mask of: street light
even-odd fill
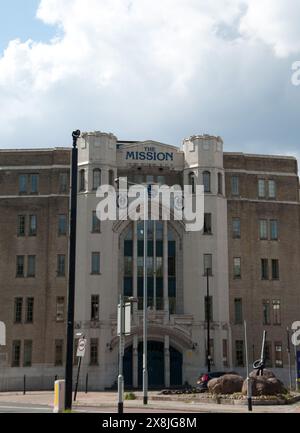
[[[71,171],[71,189],[70,212],[70,223],[69,246],[69,264],[68,287],[68,306],[67,329],[67,342],[66,357],[65,380],[65,410],[72,410],[72,396],[73,374],[73,351],[74,329],[74,317],[75,295],[75,277],[76,255],[76,235],[77,213],[77,181],[78,159],[77,141],[81,134],[80,129],[72,132],[73,141]]]
[[[209,288],[209,268],[208,266],[206,270],[207,288],[207,300],[206,305],[207,333],[207,368],[209,374],[211,370],[211,363],[210,344],[210,307]]]

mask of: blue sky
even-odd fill
[[[4,148],[65,146],[70,144],[70,132],[74,129],[114,132],[120,139],[141,140],[151,139],[179,146],[183,139],[191,135],[206,133],[222,136],[227,151],[300,155],[299,134],[300,87],[292,84],[292,65],[300,59],[300,0],[220,0],[213,2],[206,0],[162,0],[158,2],[141,0],[0,0],[1,23],[0,30],[0,64],[1,144]]]

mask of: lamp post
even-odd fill
[[[210,344],[210,306],[209,287],[209,269],[208,266],[206,270],[207,290],[207,300],[206,304],[207,328],[207,370],[209,374],[211,370],[211,363]]]
[[[78,156],[77,141],[80,136],[81,132],[77,130],[72,133],[73,141],[71,175],[71,189],[70,212],[70,223],[69,246],[69,261],[68,296],[67,332],[66,364],[65,371],[65,410],[72,410],[72,396],[73,374],[73,357],[74,323],[75,291],[75,277],[76,255],[76,240],[77,206],[77,184]]]

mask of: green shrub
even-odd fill
[[[130,392],[128,393],[126,393],[124,398],[126,399],[124,400],[136,400],[136,395],[134,393]]]

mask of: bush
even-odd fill
[[[136,400],[136,395],[134,393],[130,392],[128,393],[126,393],[124,398],[126,399],[124,400]]]

